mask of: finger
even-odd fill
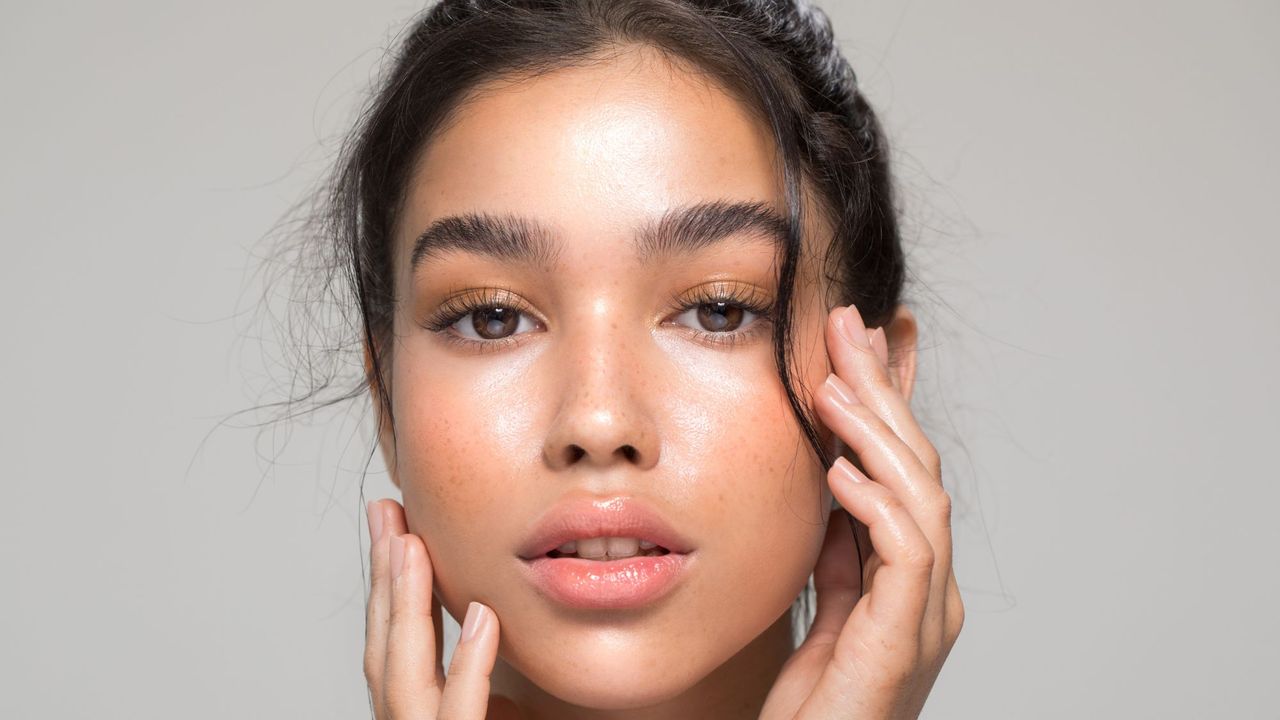
[[[435,636],[431,615],[432,569],[422,540],[411,532],[391,537],[390,544],[391,598],[383,692],[384,705],[392,718],[435,717],[440,698],[439,674],[435,666]]]
[[[827,397],[819,403],[819,414],[858,456],[873,477],[889,490],[903,503],[931,546],[934,558],[926,603],[920,625],[921,651],[924,657],[935,657],[941,652],[946,628],[947,583],[952,576],[951,500],[947,493],[930,479],[901,439],[853,395],[837,376],[829,377]],[[874,434],[879,442],[858,442],[855,435],[866,439]],[[866,423],[851,422],[848,428],[840,427],[841,422],[859,419]],[[868,587],[867,592],[875,597],[874,589]]]
[[[403,508],[401,504],[393,499],[385,499],[379,501],[384,515],[383,521],[385,525],[384,534],[388,537],[408,532],[407,524]]]
[[[833,309],[826,327],[826,341],[831,363],[836,372],[855,392],[860,401],[875,411],[893,431],[904,441],[937,483],[941,485],[940,456],[917,422],[907,400],[895,386],[887,366],[887,343],[884,350],[885,358],[883,362],[854,305]]]
[[[929,472],[901,438],[873,411],[864,404],[841,378],[833,374],[828,376],[827,382],[816,398],[815,407],[821,419],[857,456],[871,478],[890,490],[899,498],[925,533],[938,560],[937,590],[951,568],[951,499],[941,485],[933,480]]]
[[[919,637],[933,572],[933,549],[906,507],[892,491],[864,475],[846,457],[838,457],[827,474],[828,483],[843,507],[866,525],[881,564],[876,572],[876,581],[867,593],[868,611],[880,626],[896,630],[895,637],[910,640],[914,644]]]
[[[832,311],[827,330],[828,349],[839,381],[844,374],[854,384],[841,387],[849,398],[872,409],[891,433],[907,447],[928,474],[923,483],[912,483],[913,474],[901,474],[908,484],[906,500],[913,514],[928,536],[935,552],[935,565],[925,623],[925,634],[930,637],[940,634],[943,622],[947,578],[952,576],[951,500],[942,485],[940,459],[935,449],[925,436],[910,410],[909,398],[902,393],[895,374],[888,368],[888,348],[883,327],[867,333],[861,315],[853,305]],[[891,477],[877,475],[872,476],[901,493]],[[858,459],[866,464],[866,459],[859,451]],[[899,444],[890,437],[888,445]]]
[[[850,515],[845,510],[834,510],[830,513],[825,539],[814,570],[814,581],[816,596],[815,616],[805,643],[834,643],[860,596],[863,589]]]
[[[382,692],[386,653],[386,645],[391,599],[391,575],[388,570],[390,537],[403,532],[403,517],[390,506],[400,507],[395,501],[375,500],[367,504],[368,525],[371,539],[370,554],[370,592],[366,614],[366,642],[364,656],[364,673],[371,692],[376,714],[382,712]]]
[[[875,580],[854,607],[835,644],[831,660],[796,716],[808,716],[887,717],[905,717],[900,699],[918,672],[920,630],[929,592],[931,569],[931,547],[918,526],[892,491],[866,477],[846,458],[838,458],[828,473],[828,481],[839,502],[868,529],[875,547]]]
[[[432,625],[434,629],[436,654],[435,663],[438,673],[438,685],[443,685],[444,677],[442,666],[443,656],[443,630],[442,609],[438,598],[433,592],[431,609]],[[407,521],[403,506],[394,500],[385,500],[384,505],[392,527],[397,534],[409,532]],[[428,551],[427,558],[430,564],[430,556]]]
[[[464,619],[458,644],[455,648],[440,704],[440,717],[452,720],[484,720],[487,712],[492,674],[497,655],[499,634],[499,625],[495,613],[487,606],[477,602],[470,602]]]

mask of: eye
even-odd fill
[[[448,298],[439,309],[422,323],[425,328],[439,335],[443,340],[485,350],[496,349],[518,340],[516,336],[541,328],[541,324],[520,297],[514,293],[500,288],[468,289]]]
[[[500,340],[536,328],[536,324],[528,316],[517,309],[501,306],[491,306],[472,309],[463,315],[449,327],[465,338],[478,341],[489,341]]]
[[[671,319],[689,328],[699,340],[707,343],[731,346],[740,341],[753,339],[768,334],[772,318],[773,303],[763,292],[753,287],[726,283],[717,283],[697,288],[688,297],[675,301],[680,312]]]
[[[718,333],[734,332],[743,325],[748,324],[758,316],[756,313],[738,304],[725,300],[700,303],[680,314],[677,318],[683,321],[691,327],[709,332]]]

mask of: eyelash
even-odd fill
[[[521,333],[494,340],[472,340],[448,331],[459,320],[478,310],[499,307],[514,310],[522,316],[531,314],[526,304],[521,301],[515,293],[505,288],[472,289],[448,298],[442,306],[423,323],[424,328],[440,335],[448,342],[466,346],[478,346],[481,351],[495,351],[519,341]],[[711,332],[684,326],[702,341],[714,345],[732,348],[740,341],[760,335],[772,322],[773,303],[759,297],[760,293],[721,285],[703,286],[696,288],[691,297],[672,296],[672,304],[677,306],[676,317],[704,305],[722,303],[748,312],[756,316],[745,330],[726,332]]]
[[[724,303],[751,313],[756,316],[746,329],[729,332],[711,332],[684,326],[702,340],[710,344],[731,348],[741,341],[755,337],[767,329],[772,320],[773,304],[761,296],[759,292],[730,285],[717,284],[709,286],[704,285],[696,288],[691,297],[672,296],[672,304],[678,306],[676,316],[706,304]]]

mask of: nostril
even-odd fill
[[[582,459],[586,452],[584,449],[577,445],[571,445],[568,449],[568,453],[570,464],[575,463]]]
[[[633,446],[629,445],[625,445],[622,449],[624,455],[628,461],[632,462],[636,461],[637,451]]]

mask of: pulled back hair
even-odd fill
[[[441,0],[428,6],[411,24],[341,151],[314,218],[320,246],[309,248],[305,263],[320,261],[324,269],[302,303],[347,294],[360,314],[343,325],[357,332],[346,349],[367,353],[363,381],[332,394],[333,374],[318,373],[310,357],[302,362],[312,375],[297,400],[324,406],[371,392],[394,439],[394,416],[386,381],[395,306],[393,239],[415,158],[467,96],[481,84],[510,77],[525,77],[590,63],[637,45],[655,48],[674,61],[709,76],[733,93],[770,131],[782,160],[788,238],[779,250],[773,345],[778,375],[804,435],[826,469],[834,461],[821,442],[808,408],[793,387],[790,365],[794,285],[802,243],[804,180],[815,190],[816,205],[834,231],[821,267],[840,304],[855,304],[871,327],[886,324],[902,296],[905,268],[885,139],[874,112],[858,88],[856,76],[836,44],[828,16],[803,0]]]

